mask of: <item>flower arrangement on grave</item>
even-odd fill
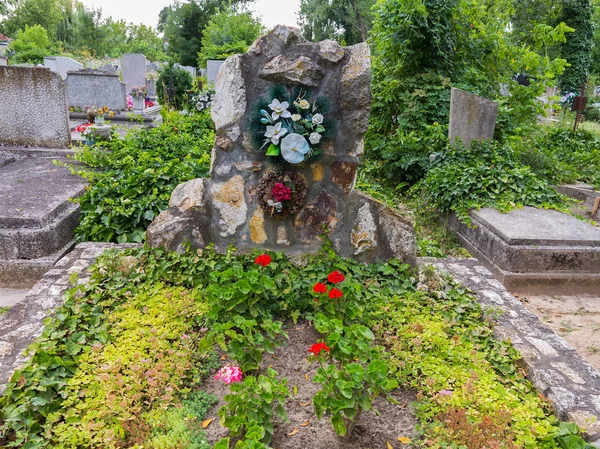
[[[278,157],[291,164],[298,164],[322,153],[320,146],[323,140],[331,132],[332,124],[328,122],[326,109],[327,99],[321,98],[311,101],[309,91],[298,88],[289,89],[284,86],[276,86],[269,96],[258,101],[256,107],[258,113],[252,117],[250,126],[260,148],[267,156]]]
[[[135,99],[145,99],[145,98],[147,94],[147,86],[143,85],[144,86],[132,86],[131,91],[131,96]]]
[[[215,93],[214,89],[206,89],[193,96],[192,97],[192,104],[194,104],[198,112],[202,112],[202,111],[211,107],[212,103]]]
[[[272,217],[279,219],[284,219],[291,215],[295,215],[303,205],[305,201],[307,193],[307,183],[304,177],[299,173],[287,171],[278,171],[268,170],[260,181],[257,189],[258,195],[258,203],[263,210]]]
[[[134,107],[133,98],[131,95],[127,95],[126,99],[127,101],[126,111],[133,111]]]

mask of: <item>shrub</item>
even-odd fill
[[[85,163],[89,169],[83,169],[79,166],[73,166],[71,170],[89,180],[89,187],[79,201],[81,208],[81,219],[76,234],[79,241],[140,242],[145,241],[145,230],[156,216],[167,208],[171,193],[178,184],[195,178],[207,176],[209,170],[210,152],[214,138],[213,125],[207,112],[188,116],[173,112],[166,115],[164,124],[156,128],[135,132],[127,136],[124,140],[114,139],[100,147],[86,148],[76,154],[76,160]]]
[[[192,89],[193,78],[190,73],[183,69],[177,67],[172,63],[160,71],[156,86],[158,99],[162,104],[179,109],[183,109],[188,104],[188,97],[187,92]],[[168,89],[173,89],[172,95],[168,95]]]
[[[52,42],[48,36],[46,29],[39,25],[33,26],[26,26],[24,30],[19,31],[14,41],[9,46],[10,51],[15,52],[15,57],[11,60],[15,63],[23,63],[42,64],[45,56],[55,55],[60,54],[59,49],[57,44]]]

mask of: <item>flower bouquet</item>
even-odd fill
[[[280,157],[291,164],[298,164],[322,153],[320,145],[328,129],[325,113],[325,99],[310,100],[307,90],[297,90],[291,96],[286,88],[279,87],[275,89],[271,96],[264,100],[259,101],[257,108],[259,112],[251,126],[260,143],[260,150],[265,151],[267,156]]]
[[[307,183],[304,177],[300,174],[293,172],[286,171],[282,172],[268,171],[258,184],[258,202],[262,209],[271,216],[278,219],[284,219],[291,215],[295,215],[305,202],[307,191]]]

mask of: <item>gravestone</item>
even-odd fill
[[[188,66],[184,66],[179,64],[175,64],[175,67],[187,71],[194,79],[197,75],[197,69],[194,67]]]
[[[98,67],[98,70],[106,73],[113,74],[117,74],[117,70],[115,66],[111,63],[108,63]]]
[[[75,107],[102,107],[106,106],[115,111],[119,111],[123,109],[127,106],[126,97],[126,89],[125,84],[120,81],[118,75],[104,72],[100,70],[86,69],[76,72],[69,72],[66,80],[68,105]]]
[[[211,161],[211,179],[193,179],[178,186],[171,196],[169,209],[161,213],[146,231],[149,245],[180,251],[188,244],[197,250],[212,242],[218,250],[224,251],[231,244],[242,251],[259,248],[283,251],[292,256],[318,252],[324,242],[323,232],[327,231],[335,250],[342,255],[368,261],[395,257],[409,263],[415,263],[415,236],[412,223],[381,203],[354,188],[359,161],[364,149],[363,136],[367,129],[370,107],[370,55],[367,43],[344,48],[332,40],[310,44],[297,29],[279,26],[255,42],[246,54],[229,57],[219,71],[211,112],[217,130]],[[293,107],[303,111],[306,126],[314,121],[318,133],[323,133],[323,145],[313,147],[314,155],[309,152],[297,159],[298,153],[307,151],[307,141],[289,121],[301,119],[279,114],[292,129],[287,137],[282,139],[280,157],[267,156],[265,146],[255,141],[265,139],[259,112],[265,101],[274,105],[274,91],[282,95],[294,91]],[[289,196],[278,206],[266,200],[282,193]],[[275,105],[271,117],[277,114]],[[327,112],[324,103],[330,103]]]
[[[225,61],[219,60],[207,60],[207,64],[206,75],[207,79],[209,82],[214,84],[216,81],[220,67],[222,66]]]
[[[84,65],[70,58],[66,57],[58,57],[44,57],[44,66],[48,68],[54,72],[59,73],[63,79],[66,79],[69,71],[77,71],[83,69]]]
[[[451,98],[449,128],[449,138],[452,143],[458,138],[469,149],[473,140],[480,141],[491,139],[493,138],[498,112],[498,103],[485,98],[480,97],[456,88],[451,88]]]
[[[147,62],[146,57],[142,54],[137,54],[127,53],[122,56],[121,62],[122,78],[125,85],[127,94],[130,93],[133,86],[146,86],[146,68]]]
[[[50,148],[65,148],[71,143],[65,84],[60,75],[45,68],[13,67],[0,67],[0,144],[30,146],[40,146]]]
[[[0,66],[8,66],[8,57],[4,56],[0,56]]]

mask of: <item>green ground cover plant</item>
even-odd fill
[[[210,153],[214,138],[213,124],[207,111],[198,114],[185,115],[175,112],[166,112],[163,124],[153,129],[133,132],[123,140],[115,139],[100,146],[86,147],[76,153],[75,160],[86,165],[76,164],[71,165],[72,171],[88,180],[89,186],[83,196],[78,199],[81,207],[81,219],[76,234],[79,241],[145,242],[145,230],[155,217],[168,207],[169,196],[177,185],[191,179],[207,176],[210,162]]]
[[[0,443],[5,447],[42,448],[109,447],[207,447],[201,423],[215,399],[202,392],[202,377],[225,362],[214,355],[216,339],[227,346],[228,363],[243,364],[247,355],[240,353],[236,344],[261,344],[262,338],[275,347],[282,337],[280,325],[288,320],[310,320],[322,334],[322,342],[315,341],[313,355],[323,358],[323,368],[314,380],[324,387],[314,398],[316,414],[328,415],[340,435],[360,419],[359,410],[367,410],[374,397],[398,386],[418,390],[419,443],[427,447],[476,447],[483,438],[495,442],[493,447],[539,448],[546,449],[565,447],[560,441],[575,439],[574,448],[588,448],[575,430],[560,425],[548,406],[514,363],[520,357],[510,344],[493,339],[493,319],[468,292],[427,268],[419,272],[395,260],[366,265],[338,257],[327,244],[322,252],[295,266],[281,253],[237,255],[232,250],[222,255],[208,248],[200,254],[167,253],[159,249],[140,248],[106,254],[96,263],[90,283],[70,290],[65,303],[48,322],[42,337],[31,347],[32,359],[13,376],[0,403]],[[288,393],[284,378],[255,359],[258,369],[245,373],[229,365],[221,368],[219,377],[232,388],[219,417],[243,438],[221,440],[215,448],[268,448],[273,421],[283,419]],[[224,316],[210,314],[223,300],[213,285],[215,279],[237,277],[233,284],[257,273],[270,277],[276,288],[267,292],[258,283],[248,282],[246,297],[251,304],[241,308],[237,321],[225,312],[231,304],[223,306]],[[282,409],[260,407],[264,414],[254,416],[258,399],[266,404],[276,398]],[[342,311],[346,297],[358,313]],[[234,303],[240,305],[244,296],[239,294]],[[150,360],[152,368],[142,368]]]

